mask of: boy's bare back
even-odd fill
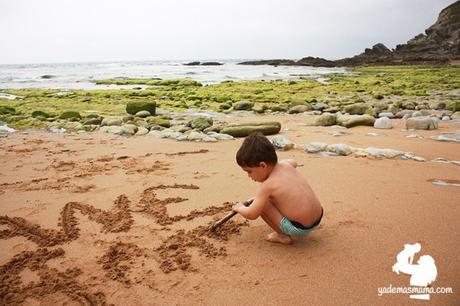
[[[274,167],[269,176],[259,187],[256,194],[256,198],[261,197],[262,199],[267,197],[278,209],[282,215],[290,220],[295,221],[307,226],[315,222],[320,217],[322,210],[320,203],[310,186],[305,179],[294,166],[296,166],[296,162],[292,160],[284,160],[277,163]]]

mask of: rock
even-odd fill
[[[209,117],[196,117],[191,120],[190,125],[193,129],[197,129],[201,131],[212,126],[213,124],[213,119]]]
[[[349,105],[348,105],[344,107],[344,112],[349,114],[352,115],[361,115],[365,114],[369,106],[363,103],[357,103]]]
[[[194,131],[191,131],[187,136],[187,140],[192,141],[199,141],[203,140],[203,139],[206,135],[202,133]]]
[[[70,119],[74,118],[77,119],[81,119],[81,116],[79,112],[75,111],[65,111],[57,118],[62,119]]]
[[[0,105],[0,115],[11,114],[16,114],[16,111],[14,107],[7,106],[1,105]]]
[[[125,134],[130,135],[130,136],[134,135],[138,131],[138,127],[136,125],[130,124],[123,124],[125,125],[121,126],[124,135]]]
[[[350,133],[339,131],[331,131],[333,132],[328,132],[329,135],[336,137],[350,135]]]
[[[139,127],[138,128],[138,129],[135,135],[138,136],[140,136],[145,135],[149,133],[149,130],[146,128],[141,126]]]
[[[320,102],[318,103],[313,104],[313,110],[322,111],[330,106],[325,103],[321,102]]]
[[[247,101],[240,101],[233,104],[233,109],[236,110],[251,110],[253,108],[254,104],[254,103]]]
[[[217,133],[210,132],[209,135],[210,136],[219,140],[232,140],[235,138],[232,136],[227,134]]]
[[[449,116],[443,116],[441,120],[443,121],[447,121],[451,120]]]
[[[82,122],[84,126],[85,125],[101,125],[102,121],[102,118],[89,118],[87,119]]]
[[[314,125],[319,126],[332,126],[336,124],[336,115],[329,113],[324,113],[315,119]]]
[[[17,131],[14,129],[9,127],[5,124],[6,125],[1,125],[0,128],[0,134],[9,134]]]
[[[392,129],[393,127],[393,125],[391,121],[388,117],[381,117],[383,118],[378,118],[374,123],[374,128],[381,129]]]
[[[439,101],[433,101],[429,103],[429,108],[433,110],[441,110],[446,109],[447,106],[445,102]]]
[[[215,138],[211,136],[207,135],[205,135],[202,139],[202,141],[207,142],[216,142],[219,141]]]
[[[337,117],[337,123],[343,126],[348,128],[361,125],[364,126],[373,126],[376,119],[369,115],[343,115]]]
[[[123,115],[122,120],[124,123],[129,122],[135,120],[135,117],[132,115],[125,115],[127,116],[124,116]]]
[[[193,128],[183,125],[175,125],[171,127],[172,130],[178,132],[183,133],[188,131],[192,129]]]
[[[147,120],[148,124],[152,125],[156,125],[168,128],[171,126],[170,121],[171,120],[160,117],[154,117]]]
[[[428,130],[437,129],[438,125],[437,120],[432,118],[433,117],[413,117],[406,120],[406,128],[408,129],[423,130]]]
[[[145,110],[142,110],[138,112],[134,115],[137,117],[144,118],[151,116],[151,113],[149,111]]]
[[[311,106],[306,104],[304,105],[297,105],[292,107],[288,109],[288,113],[291,114],[303,113],[307,111],[311,110]]]
[[[369,147],[363,150],[369,156],[371,156],[377,158],[390,158],[390,159],[398,157],[404,155],[404,152],[399,151],[397,150],[382,148]]]
[[[221,130],[221,133],[230,135],[234,137],[245,137],[254,132],[260,132],[265,135],[269,135],[276,134],[280,131],[282,125],[278,122],[260,122],[256,123],[252,122],[250,123],[245,123],[234,125],[229,125],[225,127]]]
[[[381,118],[385,117],[390,118],[390,119],[395,117],[395,115],[391,112],[383,112],[379,113],[378,117]]]
[[[84,130],[83,124],[82,124],[79,122],[75,122],[69,121],[64,124],[64,128],[68,130],[76,131],[80,130]]]
[[[456,111],[458,112],[454,112],[451,116],[452,121],[453,120],[457,120],[460,119],[460,111]]]
[[[134,115],[143,110],[148,111],[152,116],[155,115],[156,109],[156,102],[128,102],[126,106],[126,112],[129,114]]]
[[[119,118],[113,117],[107,117],[103,119],[101,123],[101,126],[121,126],[122,122],[123,121]]]
[[[395,115],[396,118],[402,118],[408,115],[408,119],[409,118],[411,117],[413,112],[415,111],[412,110],[404,110],[397,112]]]
[[[460,101],[456,101],[458,102],[452,102],[447,106],[447,110],[448,109],[454,112],[460,111]]]
[[[34,118],[36,118],[40,116],[41,117],[48,118],[52,116],[48,113],[41,111],[33,111],[31,115]]]
[[[326,149],[328,145],[327,143],[319,142],[312,142],[308,144],[306,149],[304,150],[308,153],[317,153],[326,150]]]
[[[335,144],[327,145],[326,150],[326,151],[335,153],[335,154],[344,156],[351,155],[349,154],[353,153],[353,149],[351,146],[341,143],[337,143],[339,144]]]
[[[267,106],[263,104],[255,104],[255,105],[252,109],[254,112],[259,113],[263,113],[267,110]]]
[[[285,151],[292,149],[294,147],[294,143],[287,138],[288,137],[280,136],[275,136],[270,139],[271,142],[274,146],[277,149]]]
[[[433,136],[429,137],[434,140],[448,142],[455,142],[460,143],[460,135],[456,135],[454,134],[453,136],[443,135]]]

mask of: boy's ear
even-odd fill
[[[259,164],[259,168],[260,167],[264,168],[268,166],[267,163],[263,162],[260,162]]]

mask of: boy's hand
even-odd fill
[[[232,210],[238,213],[240,212],[240,208],[245,207],[243,204],[244,203],[238,203],[232,206]]]

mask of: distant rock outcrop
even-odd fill
[[[364,52],[351,58],[346,58],[333,61],[320,58],[307,57],[298,61],[286,60],[268,60],[239,63],[242,64],[261,65],[265,64],[272,65],[290,65],[324,67],[349,66],[374,65],[403,65],[420,64],[443,65],[449,64],[459,66],[460,64],[460,1],[455,2],[441,11],[435,24],[425,30],[425,34],[420,34],[411,39],[405,44],[397,45],[393,51],[388,49],[385,45],[379,43],[370,48],[366,48]]]

